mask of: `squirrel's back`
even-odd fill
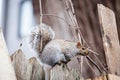
[[[77,43],[69,41],[57,39],[53,40],[51,40],[45,47],[42,52],[42,54],[40,54],[40,58],[41,62],[45,63],[46,64],[52,65],[52,66],[59,62],[59,61],[68,62],[69,59],[77,55],[77,53],[80,53],[80,51],[77,47]]]

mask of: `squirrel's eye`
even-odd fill
[[[83,48],[82,46],[82,50],[85,50],[84,46]]]

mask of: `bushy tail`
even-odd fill
[[[55,34],[52,28],[49,26],[45,24],[42,24],[42,26],[38,25],[39,26],[34,27],[34,29],[32,29],[30,36],[30,43],[32,47],[33,48],[39,52],[41,52],[40,48],[42,47],[42,51],[43,49],[47,43],[55,38]],[[42,46],[41,43],[41,38],[42,40]],[[42,32],[41,30],[42,28]],[[40,27],[41,27],[41,28],[40,29]]]

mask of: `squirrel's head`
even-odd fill
[[[34,28],[31,32],[30,38],[30,42],[33,48],[35,48],[39,50],[40,48],[41,42],[41,38],[42,40],[42,48],[44,48],[44,47],[50,40],[54,39],[55,35],[55,34],[52,28],[49,26],[45,24],[41,24],[43,25],[39,25],[35,27]],[[42,30],[41,31],[41,29],[42,29]]]
[[[79,56],[80,55],[81,55],[85,56],[89,54],[89,52],[88,48],[86,48],[79,42],[77,42],[77,45],[76,45],[80,52]]]

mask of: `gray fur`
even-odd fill
[[[43,65],[43,66],[45,73],[45,80],[50,80],[50,69],[56,65],[57,64],[61,64],[64,63],[62,64],[66,63],[65,64],[69,62],[71,58],[75,57],[76,56],[84,53],[84,51],[83,51],[81,46],[77,47],[77,43],[69,41],[61,40],[54,39],[55,35],[54,31],[47,25],[43,24],[42,23],[42,27],[40,28],[40,26],[38,26],[34,29],[33,30],[31,33],[30,38],[30,43],[33,49],[37,52],[39,56],[38,58]],[[42,36],[42,42],[43,46],[42,44],[43,48],[42,46],[42,52],[40,51],[41,45],[40,47],[41,38]],[[40,33],[40,29],[41,29],[42,29],[42,33]]]

